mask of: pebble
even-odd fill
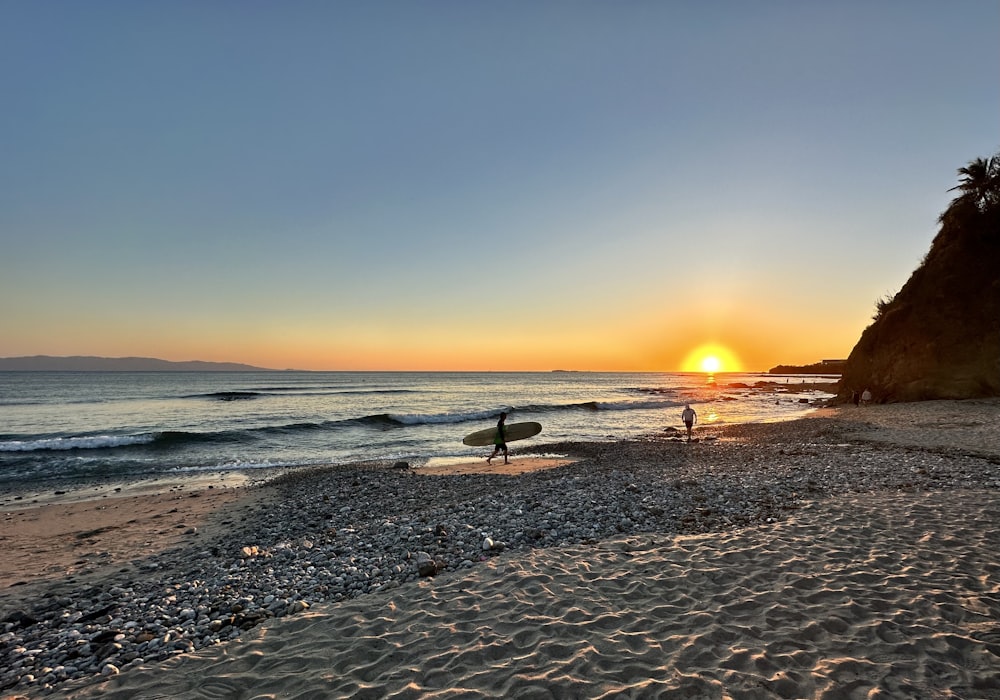
[[[271,493],[258,504],[244,505],[224,536],[149,557],[132,573],[123,570],[87,585],[19,601],[20,609],[4,610],[0,628],[0,692],[36,690],[59,693],[65,682],[104,678],[203,647],[230,641],[270,618],[299,614],[317,603],[330,603],[409,583],[443,571],[465,570],[502,553],[512,558],[533,548],[593,543],[603,539],[657,533],[667,535],[710,532],[781,520],[806,500],[858,492],[1000,487],[1000,466],[993,460],[969,455],[848,441],[834,420],[814,419],[726,431],[737,438],[706,441],[695,447],[661,438],[546,446],[548,451],[579,456],[577,464],[513,477],[498,475],[431,476],[386,464],[297,470],[260,487]]]

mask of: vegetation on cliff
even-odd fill
[[[878,300],[873,322],[864,332],[849,357],[843,371],[838,398],[845,401],[869,388],[876,402],[974,398],[1000,395],[1000,153],[986,159],[978,158],[959,170],[960,182],[955,188],[959,193],[939,219],[940,229],[924,259],[895,297]]]

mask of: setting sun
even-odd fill
[[[742,364],[736,355],[726,347],[715,344],[705,344],[690,352],[686,357],[680,370],[687,372],[703,372],[712,374],[720,372],[737,372],[743,370]]]
[[[721,369],[722,364],[718,357],[714,356],[706,356],[701,362],[701,369],[706,372],[712,373],[719,372]]]

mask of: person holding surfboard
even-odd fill
[[[690,442],[692,438],[692,428],[697,419],[697,413],[691,408],[690,404],[686,404],[685,408],[682,412],[681,417],[686,429],[688,442]]]
[[[507,424],[504,417],[498,426],[476,431],[465,436],[461,442],[465,445],[475,447],[497,445],[496,439],[498,435],[498,428],[502,423],[503,429],[503,445],[513,441],[526,439],[539,434],[542,430],[541,424],[536,422],[524,422]]]
[[[506,430],[505,421],[507,416],[507,412],[501,412],[497,426],[496,433],[494,440],[494,451],[487,459],[487,463],[491,465],[491,460],[499,454],[502,450],[504,457],[504,464],[509,464],[508,459],[508,448],[506,442]]]

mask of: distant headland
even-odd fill
[[[768,372],[771,374],[811,374],[838,375],[842,374],[847,360],[837,359],[839,360],[823,360],[819,362],[808,365],[797,366],[785,365],[781,365],[771,368]]]
[[[0,358],[0,371],[76,371],[80,372],[95,371],[112,372],[116,371],[127,372],[230,372],[253,371],[279,371],[240,363],[195,361],[174,362],[160,359],[139,357],[112,358],[89,356],[75,356],[59,357],[40,355],[34,356]]]

